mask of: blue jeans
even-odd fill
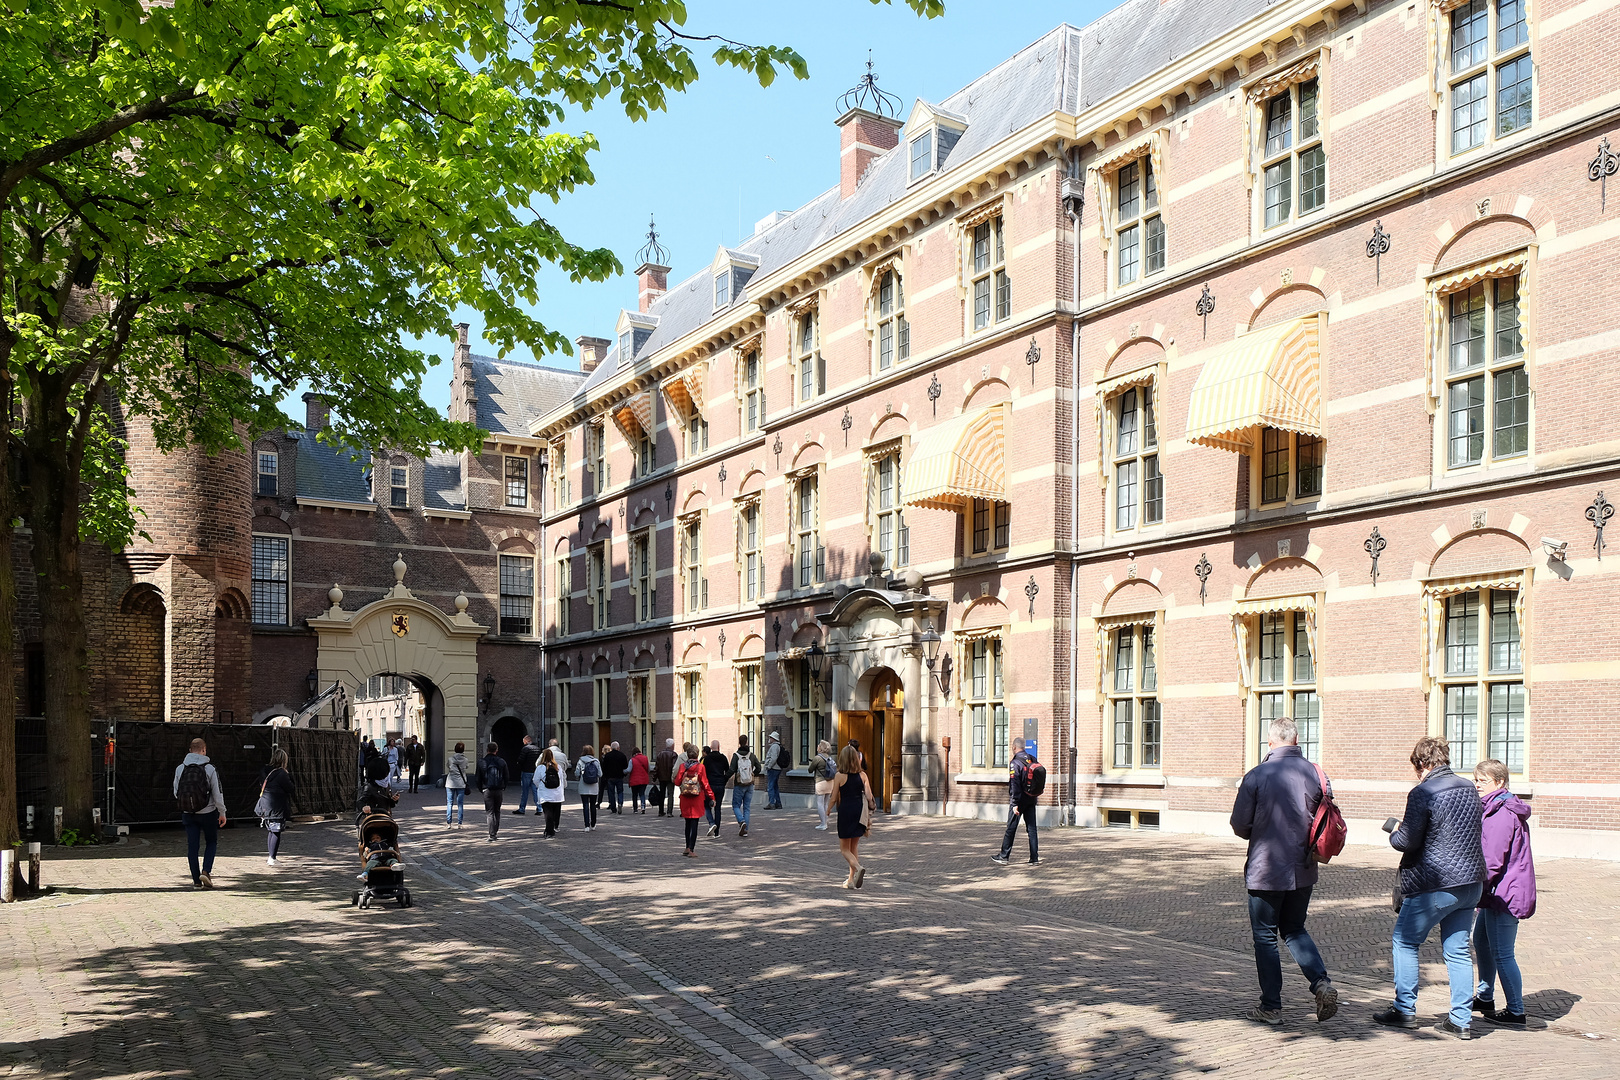
[[[446,807],[446,818],[447,824],[452,823],[452,813],[454,813],[454,824],[461,824],[464,818],[465,806],[466,788],[451,788],[447,786],[446,791],[447,800]]]
[[[187,851],[189,867],[194,884],[200,884],[200,873],[211,873],[217,850],[218,836],[218,812],[211,810],[201,814],[183,813],[182,818],[187,836]],[[206,841],[201,867],[199,869],[199,849],[205,837]]]
[[[722,824],[723,814],[723,808],[721,799],[723,795],[723,791],[716,793],[716,798],[706,807],[707,819],[710,825],[716,827]]]
[[[1493,983],[1499,978],[1504,993],[1506,1012],[1523,1015],[1522,978],[1515,954],[1516,938],[1519,920],[1507,912],[1480,908],[1474,921],[1473,940],[1478,979],[1475,996],[1489,1000],[1493,995]]]
[[[1458,1027],[1469,1028],[1474,989],[1473,966],[1469,951],[1469,939],[1475,908],[1481,896],[1483,886],[1476,884],[1426,892],[1405,898],[1392,934],[1395,993],[1394,1007],[1404,1014],[1415,1015],[1419,975],[1418,948],[1437,924],[1441,930],[1443,954],[1447,966],[1451,992],[1450,1020]]]
[[[604,778],[603,787],[607,796],[608,806],[611,812],[617,813],[621,811],[625,801],[624,788],[624,779],[620,777]]]
[[[517,812],[524,813],[528,802],[532,796],[538,813],[540,805],[538,791],[534,781],[535,774],[531,772],[520,773],[520,802]]]
[[[774,769],[766,771],[767,789],[767,808],[781,808],[779,785],[783,771]]]
[[[1312,938],[1304,928],[1313,886],[1288,890],[1249,890],[1249,910],[1262,1009],[1275,1011],[1282,1008],[1281,996],[1283,980],[1278,940],[1280,934],[1293,958],[1307,979],[1313,992],[1329,980],[1324,963]]]
[[[754,789],[752,784],[738,784],[733,787],[732,800],[732,806],[734,817],[740,826],[746,827],[750,821],[751,803]]]

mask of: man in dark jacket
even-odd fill
[[[530,736],[524,735],[518,761],[518,769],[520,776],[520,806],[513,812],[517,815],[525,815],[527,802],[532,796],[536,804],[537,815],[540,811],[540,801],[535,782],[535,775],[541,756],[541,751]]]
[[[1284,717],[1269,721],[1267,756],[1243,777],[1230,819],[1234,834],[1249,841],[1245,873],[1250,920],[1261,996],[1259,1005],[1245,1014],[1245,1018],[1273,1025],[1281,1023],[1283,977],[1277,941],[1279,932],[1311,986],[1319,1022],[1337,1013],[1338,997],[1315,943],[1304,926],[1318,869],[1310,849],[1310,830],[1324,793],[1324,779],[1297,746],[1297,727],[1292,719]]]
[[[478,786],[484,794],[488,826],[488,839],[491,843],[497,839],[503,792],[509,781],[509,772],[506,764],[499,754],[499,746],[492,741],[486,745],[486,756],[482,759],[477,774]]]
[[[409,792],[415,792],[419,790],[420,777],[426,762],[426,749],[417,736],[413,735],[406,750],[406,760],[409,773]]]
[[[719,740],[713,740],[703,758],[703,764],[711,790],[715,793],[715,797],[709,804],[707,810],[710,826],[707,836],[714,839],[719,836],[723,813],[721,798],[732,771],[727,756],[721,752]]]
[[[1410,791],[1403,819],[1391,830],[1390,845],[1403,853],[1400,863],[1401,905],[1393,933],[1394,1005],[1373,1017],[1379,1025],[1416,1028],[1416,996],[1419,974],[1418,948],[1438,923],[1450,984],[1451,1008],[1435,1029],[1442,1034],[1465,1040],[1469,1038],[1474,986],[1469,941],[1474,911],[1481,898],[1485,869],[1482,841],[1482,807],[1472,782],[1454,774],[1449,766],[1449,743],[1442,737],[1426,736],[1418,741],[1410,758],[1419,783]]]
[[[619,743],[613,742],[601,759],[603,786],[607,795],[608,807],[611,813],[621,814],[624,800],[624,778],[629,768],[629,759],[620,748]]]
[[[1009,765],[1009,819],[999,853],[991,858],[998,865],[1008,865],[1020,820],[1024,821],[1028,839],[1030,856],[1029,864],[1039,863],[1037,826],[1034,814],[1037,800],[1026,792],[1026,772],[1034,760],[1026,751],[1024,739],[1013,739],[1014,755]]]
[[[654,776],[663,794],[660,802],[659,817],[677,816],[675,808],[674,770],[680,757],[674,749],[675,740],[670,738],[666,740],[665,749],[659,753],[655,761]]]

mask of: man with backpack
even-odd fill
[[[1037,823],[1034,815],[1040,795],[1045,792],[1046,770],[1027,750],[1024,739],[1013,739],[1014,755],[1009,765],[1009,819],[1000,850],[991,860],[1000,865],[1008,865],[1020,819],[1024,822],[1028,839],[1031,865],[1039,864]]]
[[[712,740],[709,748],[703,757],[702,762],[711,790],[716,793],[716,797],[709,803],[707,810],[710,827],[706,835],[710,838],[718,838],[723,817],[723,809],[719,797],[724,791],[727,781],[733,770],[726,756],[722,753],[719,740]]]
[[[674,738],[667,738],[664,751],[658,754],[655,760],[654,777],[661,794],[659,802],[659,817],[676,816],[675,805],[674,775],[681,756],[674,750],[675,742]]]
[[[542,752],[529,735],[524,735],[522,742],[522,747],[519,754],[518,769],[520,776],[520,806],[513,812],[520,816],[525,815],[528,801],[532,796],[535,802],[537,815],[540,811],[540,799],[536,789],[535,776]]]
[[[780,778],[791,766],[791,755],[781,743],[779,733],[773,730],[768,737],[765,766],[767,785],[767,802],[765,810],[782,809],[780,790]]]
[[[218,829],[227,823],[225,804],[217,772],[208,757],[205,741],[200,737],[190,742],[189,752],[175,771],[173,786],[187,836],[188,861],[194,887],[212,889],[211,872],[217,851]],[[199,868],[199,848],[206,838],[202,864]]]
[[[1331,788],[1320,768],[1307,761],[1297,743],[1297,727],[1292,719],[1281,717],[1269,721],[1267,755],[1242,780],[1230,819],[1234,834],[1249,841],[1245,875],[1261,1000],[1244,1018],[1273,1026],[1282,1023],[1282,971],[1277,941],[1279,932],[1309,983],[1315,999],[1317,1020],[1326,1021],[1338,1012],[1338,996],[1316,946],[1305,927],[1311,893],[1318,879],[1318,859],[1338,853],[1329,846],[1318,852],[1315,836],[1328,824],[1329,811],[1338,818],[1331,801]],[[1342,851],[1342,830],[1336,840]]]
[[[739,738],[739,749],[731,758],[728,771],[733,777],[733,792],[732,799],[733,815],[739,826],[739,836],[746,836],[751,819],[751,804],[755,781],[760,771],[760,761],[751,750],[747,736]]]
[[[506,764],[499,755],[499,746],[491,741],[486,747],[486,755],[481,762],[477,774],[479,788],[484,794],[488,826],[488,841],[493,842],[497,839],[503,792],[509,781],[509,772]]]

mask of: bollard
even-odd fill
[[[63,831],[63,823],[64,813],[62,807],[54,807],[53,839],[53,843],[60,844],[61,838]]]
[[[102,816],[100,807],[94,807],[92,810],[92,821],[94,829],[99,833],[102,823]]]
[[[32,842],[27,845],[27,852],[29,864],[28,875],[29,889],[35,893],[41,892],[42,884],[41,861],[41,842]]]
[[[8,846],[0,851],[0,903],[9,903],[14,901],[14,879],[17,853],[15,849]]]

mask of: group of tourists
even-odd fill
[[[1521,974],[1514,954],[1518,922],[1535,914],[1536,888],[1528,825],[1531,809],[1507,788],[1508,768],[1491,758],[1477,763],[1470,782],[1451,771],[1448,740],[1428,735],[1418,741],[1409,758],[1417,783],[1408,795],[1404,816],[1383,823],[1392,847],[1403,854],[1391,902],[1397,915],[1392,934],[1394,997],[1392,1005],[1372,1016],[1377,1024],[1404,1029],[1417,1028],[1418,949],[1438,925],[1450,984],[1450,1008],[1434,1030],[1456,1039],[1469,1040],[1473,1013],[1496,1025],[1523,1027],[1526,1023]],[[1323,820],[1337,816],[1327,775],[1303,756],[1292,719],[1270,720],[1267,757],[1244,777],[1230,818],[1235,833],[1249,842],[1245,874],[1260,994],[1259,1004],[1244,1015],[1271,1026],[1283,1022],[1279,934],[1310,985],[1319,1022],[1338,1012],[1338,994],[1305,924],[1312,891],[1318,880]],[[1493,986],[1500,982],[1505,1008],[1497,1009]]]
[[[389,764],[389,782],[396,782],[409,777],[409,792],[417,792],[427,759],[427,750],[418,737],[414,735],[405,738],[389,737],[381,752]]]

